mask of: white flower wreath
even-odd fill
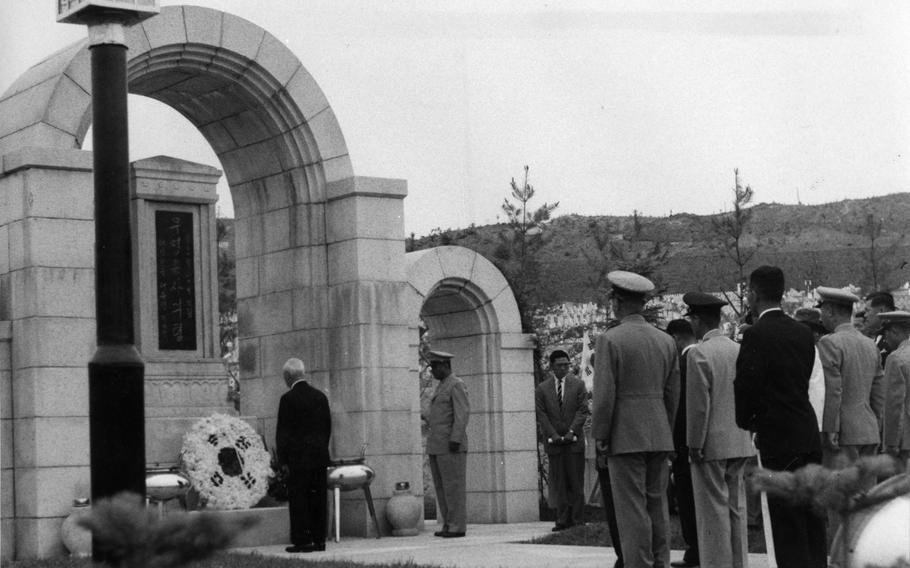
[[[196,422],[184,436],[180,457],[184,471],[207,507],[218,509],[242,509],[251,507],[266,495],[269,479],[273,474],[270,464],[270,456],[260,437],[252,427],[240,419],[222,414],[214,414]]]

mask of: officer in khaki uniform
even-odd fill
[[[624,271],[612,271],[606,276],[612,285],[610,304],[614,314],[622,322],[598,337],[596,342],[592,432],[599,452],[607,455],[625,568],[642,568],[669,565],[669,517],[667,494],[669,475],[668,458],[673,449],[672,429],[679,400],[680,381],[677,349],[673,338],[646,321],[641,314],[646,302],[646,295],[654,289],[653,283],[641,275]]]
[[[429,426],[427,441],[427,451],[437,498],[437,519],[443,519],[443,530],[435,532],[435,537],[452,538],[465,536],[466,526],[466,462],[467,440],[466,431],[470,410],[466,386],[463,381],[454,375],[451,370],[452,354],[440,351],[430,351],[428,357],[433,375],[439,382],[431,402],[428,418]]]
[[[719,328],[721,309],[727,302],[706,293],[689,292],[682,299],[689,307],[687,314],[699,343],[688,351],[686,365],[687,444],[689,448],[701,568],[743,568],[748,565],[748,547],[744,472],[747,459],[754,454],[750,433],[736,426],[734,386],[739,345],[724,335]]]
[[[882,329],[884,340],[891,351],[885,363],[884,380],[887,395],[884,413],[883,436],[883,446],[888,453],[900,459],[905,465],[910,457],[910,312],[902,311],[891,311],[878,314]]]
[[[879,352],[873,340],[863,335],[852,323],[853,304],[861,299],[848,291],[826,287],[817,287],[822,323],[831,333],[820,338],[817,345],[824,371],[826,388],[825,405],[822,422],[824,461],[828,467],[844,466],[862,456],[876,455],[880,440],[879,434],[884,401],[883,378]]]

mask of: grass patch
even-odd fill
[[[304,559],[297,556],[293,558],[281,558],[262,555],[243,553],[225,553],[216,554],[205,560],[187,564],[185,568],[370,568],[438,568],[438,566],[423,565],[410,562],[382,563],[374,563],[366,564],[344,560],[316,560]],[[80,558],[61,557],[37,560],[27,560],[8,562],[3,562],[3,568],[95,568],[106,565],[101,564],[95,565],[90,559]]]

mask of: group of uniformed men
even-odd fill
[[[887,311],[867,310],[868,331],[878,336],[885,351],[853,324],[853,306],[861,300],[850,292],[828,287],[816,288],[820,299],[816,325],[804,325],[781,311],[785,275],[778,267],[761,266],[750,274],[747,300],[753,324],[743,327],[741,341],[736,342],[721,330],[721,310],[727,302],[699,291],[685,294],[686,320],[673,320],[664,333],[641,315],[654,284],[642,275],[617,270],[609,274],[611,310],[619,323],[598,337],[594,357],[592,427],[610,523],[620,567],[741,567],[748,566],[745,467],[757,448],[763,468],[791,472],[813,462],[837,469],[860,457],[885,451],[906,461],[910,454],[910,399],[907,392],[910,373],[910,313],[894,310],[893,299]],[[584,382],[569,374],[570,357],[561,350],[550,354],[551,377],[536,388],[537,419],[549,460],[550,503],[558,510],[554,532],[583,522],[584,424],[589,412]],[[809,507],[768,495],[768,509],[776,559],[779,568],[827,568],[826,520]],[[682,531],[689,547],[682,560],[669,562],[669,514],[667,493],[671,458]],[[831,519],[830,532],[836,530],[836,519]]]

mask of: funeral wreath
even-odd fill
[[[214,414],[196,422],[184,436],[181,452],[181,462],[184,471],[206,506],[213,509],[242,509],[252,507],[266,495],[270,478],[273,474],[270,464],[270,453],[266,450],[259,434],[248,424],[240,419],[222,414]]]

